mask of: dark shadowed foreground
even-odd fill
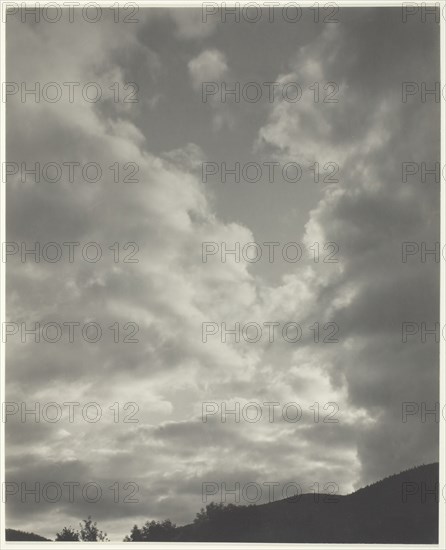
[[[6,537],[5,537],[7,541],[48,541],[50,540],[35,534],[13,529],[6,529]]]
[[[234,542],[285,542],[308,543],[359,543],[438,544],[438,504],[443,495],[439,491],[439,463],[434,463],[407,470],[347,495],[307,494],[262,505],[238,506],[211,503],[199,512],[192,524],[177,527],[168,520],[161,522],[148,522],[141,528],[134,526],[130,535],[124,539],[129,542],[137,541]],[[45,540],[35,535],[13,530],[6,530],[6,540]]]
[[[208,510],[207,517],[179,529],[175,540],[184,541],[296,542],[303,543],[429,543],[434,544],[438,542],[438,501],[440,497],[438,479],[439,469],[438,462],[409,470],[390,477],[346,496],[320,495],[310,494],[302,495],[299,500],[288,499],[257,506],[238,507],[230,506]]]

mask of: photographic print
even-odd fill
[[[116,548],[241,548],[306,548],[316,545],[444,547],[444,355],[446,330],[440,297],[446,251],[441,222],[445,169],[442,145],[446,92],[443,74],[445,2],[183,2],[6,2],[2,4],[2,185],[1,204],[2,487],[1,538],[5,549],[66,547],[72,542],[104,542]]]

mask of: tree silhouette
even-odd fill
[[[70,526],[71,527],[64,527],[61,532],[56,534],[56,541],[79,541],[79,533],[76,531]]]
[[[109,542],[109,540],[106,533],[98,529],[97,522],[93,522],[91,516],[88,516],[88,518],[83,520],[80,524],[80,531],[76,531],[71,527],[64,527],[61,532],[56,534],[56,541],[72,541],[95,542]]]
[[[90,515],[88,518],[83,520],[84,524],[80,523],[81,529],[79,535],[81,541],[88,542],[108,542],[107,533],[100,531],[97,526],[97,522],[93,522]]]
[[[136,524],[133,526],[130,536],[126,536],[124,539],[124,542],[139,542],[143,541],[142,534],[141,530],[140,530]]]
[[[124,540],[125,542],[158,541],[171,541],[175,540],[176,529],[176,525],[172,523],[170,519],[168,519],[161,522],[154,521],[146,522],[140,530],[136,524],[132,530],[130,536],[126,536]]]

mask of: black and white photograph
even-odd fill
[[[0,547],[7,549],[66,548],[73,542],[103,542],[113,548],[198,549],[341,548],[444,548],[446,544],[445,405],[445,360],[446,318],[444,314],[445,212],[445,2],[323,1],[74,1],[25,1],[1,4],[1,228],[1,332]]]

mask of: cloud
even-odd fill
[[[198,39],[202,39],[207,37],[214,33],[217,25],[217,20],[207,19],[203,20],[203,16],[202,9],[184,8],[185,9],[169,10],[170,15],[174,20],[177,27],[176,33],[178,38],[185,40]]]
[[[203,51],[196,57],[190,60],[188,64],[189,73],[192,80],[192,84],[195,89],[200,90],[204,82],[213,82],[216,80],[221,79],[228,69],[226,58],[223,53],[216,49],[209,49]]]
[[[190,60],[188,64],[188,68],[192,86],[196,91],[202,93],[203,86],[206,84],[215,84],[219,88],[221,85],[221,79],[229,74],[229,70],[225,54],[215,49],[210,49],[202,51],[197,57]],[[219,131],[225,127],[233,128],[235,121],[234,115],[231,110],[230,106],[221,100],[218,94],[213,94],[205,100],[209,104],[212,114],[212,126],[215,131]]]
[[[411,319],[423,320],[431,327],[438,319],[439,281],[439,264],[416,262],[409,266],[401,261],[401,245],[406,241],[437,242],[439,237],[438,185],[402,184],[401,163],[410,158],[431,158],[434,152],[438,156],[438,104],[409,109],[399,100],[398,93],[401,87],[401,67],[416,66],[417,80],[428,81],[432,76],[432,65],[424,65],[421,54],[403,53],[399,46],[389,50],[391,62],[374,67],[373,78],[361,71],[364,61],[364,20],[349,35],[343,27],[328,29],[317,43],[303,47],[297,55],[287,79],[305,83],[318,78],[322,85],[336,75],[340,92],[338,103],[325,105],[314,101],[314,97],[307,94],[299,104],[280,102],[273,106],[267,122],[259,131],[257,146],[285,161],[301,159],[305,162],[337,162],[340,167],[339,183],[327,186],[317,206],[310,214],[304,239],[307,244],[332,241],[339,244],[341,260],[338,273],[327,278],[327,269],[318,269],[319,295],[315,302],[319,317],[330,315],[339,323],[343,343],[337,350],[337,358],[327,357],[327,371],[333,385],[345,386],[349,404],[364,409],[371,423],[358,432],[358,455],[362,469],[361,483],[369,482],[417,463],[438,460],[438,424],[401,424],[401,408],[404,401],[429,402],[432,406],[438,399],[438,345],[434,340],[424,343],[419,340],[408,345],[401,342],[401,324]],[[411,38],[395,17],[391,20],[402,44],[407,44]],[[398,67],[394,75],[387,74],[393,63]],[[437,34],[432,40],[433,49],[439,40]],[[395,444],[389,445],[390,433]],[[433,225],[425,220],[437,220]]]

